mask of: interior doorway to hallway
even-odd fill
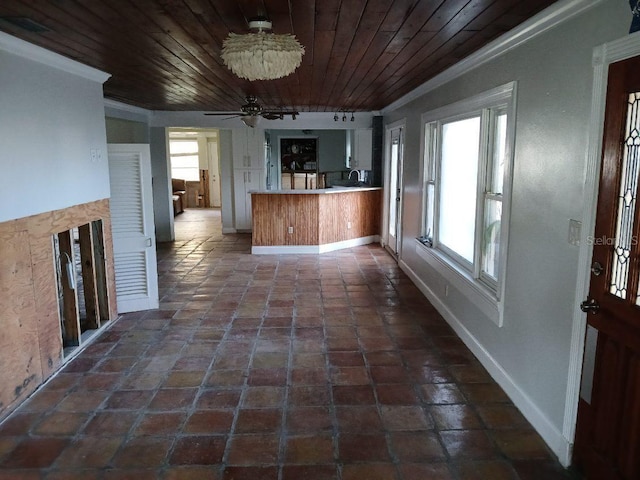
[[[220,164],[219,160],[220,156],[219,133],[218,129],[202,129],[168,128],[169,144],[169,153],[171,165],[171,180],[178,180],[185,185],[182,208],[221,208]]]

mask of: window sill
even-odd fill
[[[415,248],[417,254],[446,279],[446,280],[466,297],[499,327],[502,327],[503,321],[503,305],[498,299],[495,293],[478,281],[473,278],[469,273],[456,265],[439,251],[428,247],[416,239]]]

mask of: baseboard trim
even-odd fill
[[[572,445],[562,434],[561,430],[553,424],[534,402],[514,381],[502,367],[464,325],[439,298],[433,291],[402,259],[398,265],[405,272],[418,288],[427,298],[486,369],[492,377],[503,389],[515,405],[532,425],[555,454],[562,465],[566,467],[570,466]]]
[[[379,235],[374,235],[343,241],[320,245],[288,245],[266,246],[252,246],[251,254],[259,255],[301,254],[318,254],[365,245],[373,243],[379,242]]]

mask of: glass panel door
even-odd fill
[[[389,213],[388,220],[388,238],[387,245],[393,254],[397,255],[400,249],[400,245],[402,186],[402,172],[403,148],[402,128],[391,129],[391,138],[389,154],[389,168],[388,209]]]

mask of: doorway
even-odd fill
[[[209,180],[210,202],[207,206],[215,208],[221,208],[221,195],[220,172],[220,160],[218,131],[216,130],[211,132],[212,136],[207,136],[207,152],[208,158]]]
[[[176,180],[179,185],[184,185],[184,192],[181,202],[182,209],[187,208],[221,208],[220,158],[219,133],[218,129],[202,129],[168,128],[168,135],[172,185]]]
[[[628,480],[640,478],[640,350],[640,246],[637,240],[640,234],[640,216],[638,210],[638,197],[640,173],[640,56],[613,63],[609,66],[602,147],[602,161],[589,282],[589,295],[580,308],[587,313],[588,337],[596,348],[592,359],[587,347],[583,371],[583,389],[578,409],[574,461],[575,465],[585,473],[588,480],[604,478],[615,480]]]
[[[383,239],[385,247],[395,258],[399,258],[401,249],[402,203],[402,196],[403,184],[402,180],[403,170],[404,136],[404,130],[405,126],[404,120],[387,126],[386,133],[386,143],[387,147],[386,156],[386,169],[385,208]]]

